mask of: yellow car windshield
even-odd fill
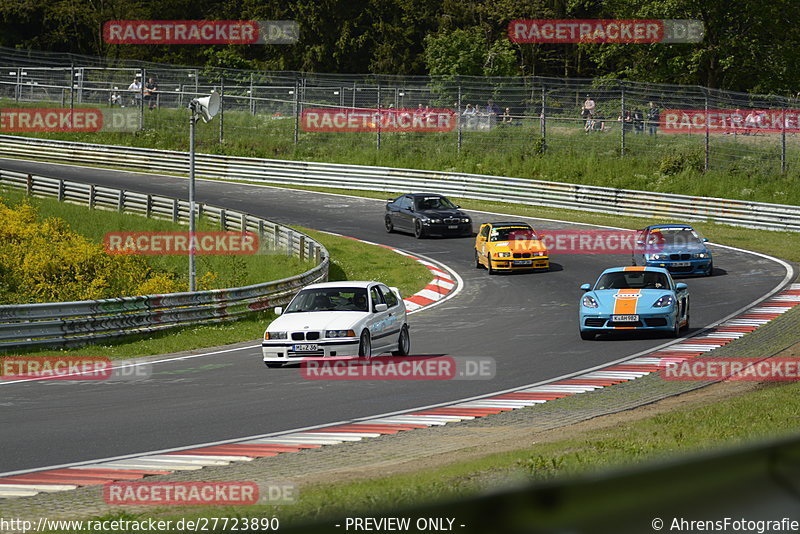
[[[494,242],[507,241],[514,241],[518,240],[527,241],[534,241],[539,239],[531,228],[517,228],[501,228],[493,230],[490,235],[490,241]]]

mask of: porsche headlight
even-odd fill
[[[672,295],[663,295],[654,303],[653,307],[668,307],[674,304],[674,299]]]
[[[267,340],[286,340],[287,338],[287,332],[283,331],[284,332],[265,332],[264,339]]]
[[[330,338],[338,338],[351,337],[355,337],[355,332],[352,330],[326,330],[325,337]]]
[[[598,303],[595,298],[590,295],[585,295],[582,300],[582,304],[584,307],[593,308],[598,308]]]
[[[497,255],[498,258],[509,258],[513,255],[509,252],[498,252]]]
[[[706,252],[700,252],[702,253],[697,253],[693,254],[693,257],[699,259],[706,259],[710,257],[710,253]]]

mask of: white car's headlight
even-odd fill
[[[669,307],[674,303],[674,299],[672,295],[663,295],[654,303],[653,307]]]
[[[325,337],[330,338],[338,338],[351,337],[355,337],[355,332],[352,330],[326,330]]]
[[[582,300],[582,304],[584,307],[593,308],[598,308],[598,302],[590,295],[585,295]]]
[[[265,332],[264,339],[267,340],[286,340],[287,338],[287,332],[283,331],[284,332],[271,332],[267,331],[269,332]]]
[[[498,252],[497,255],[497,257],[502,258],[508,258],[512,256],[513,255],[509,252]]]

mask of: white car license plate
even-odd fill
[[[448,229],[457,229],[458,227],[458,225],[448,225]]]
[[[639,316],[637,315],[612,315],[612,322],[639,322]]]
[[[532,265],[532,260],[517,260],[513,262],[514,265],[523,266],[527,266]]]
[[[671,264],[674,267],[687,267],[691,265],[691,263],[689,262],[675,262]]]
[[[318,350],[318,344],[296,344],[291,347],[294,352],[314,352]]]

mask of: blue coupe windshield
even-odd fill
[[[598,281],[594,289],[597,290],[620,289],[670,289],[669,281],[666,274],[658,272],[638,271],[617,271],[603,274]]]
[[[647,237],[647,245],[684,245],[701,243],[702,239],[695,230],[684,228],[662,228],[658,229],[651,229]]]

